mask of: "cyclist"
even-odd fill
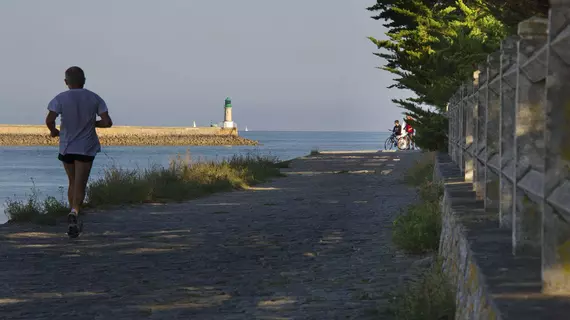
[[[400,122],[399,124],[399,120],[395,120],[394,122],[394,126],[392,132],[392,133],[394,137],[394,141],[397,141],[393,144],[396,146],[397,146],[397,142],[398,136],[400,136],[402,132],[402,128]]]
[[[406,119],[407,120],[404,129],[410,142],[408,146],[408,150],[411,148],[413,151],[415,148],[415,144],[413,140],[414,130],[410,123],[410,122],[412,119],[412,117],[411,116],[407,116]]]

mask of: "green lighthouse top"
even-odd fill
[[[230,108],[232,107],[231,102],[231,98],[229,97],[227,97],[225,101],[225,108]]]

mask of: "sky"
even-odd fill
[[[392,83],[393,75],[375,68],[385,63],[373,54],[377,49],[366,37],[384,38],[385,30],[381,22],[370,19],[371,13],[365,9],[376,0],[167,0],[163,1],[149,0],[61,0],[39,1],[1,0],[0,5],[0,124],[42,124],[45,119],[47,104],[57,93],[66,90],[63,80],[65,69],[76,64],[85,70],[87,81],[86,88],[96,92],[106,101],[115,125],[190,126],[194,120],[200,127],[223,121],[223,107],[226,96],[232,97],[234,120],[240,128],[247,126],[251,130],[385,131],[392,127],[393,119],[402,119],[402,110],[392,103],[390,99],[408,97],[408,92],[385,88]]]

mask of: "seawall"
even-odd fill
[[[447,154],[439,154],[436,160],[434,177],[444,185],[444,194],[441,206],[443,221],[439,252],[443,259],[443,268],[456,292],[456,320],[478,319],[493,320],[499,319],[504,320],[568,319],[570,304],[568,297],[544,294],[542,290],[541,267],[541,254],[532,251],[512,253],[512,236],[510,230],[499,227],[499,217],[494,211],[485,209],[484,200],[478,199],[472,182],[466,182],[460,169]]]
[[[257,141],[250,140],[239,136],[237,129],[227,129],[216,127],[154,127],[132,126],[118,126],[110,128],[97,129],[100,140],[103,145],[114,146],[155,146],[159,145],[182,146],[232,145],[258,145]],[[0,125],[0,145],[5,146],[41,146],[58,145],[59,138],[51,138],[48,131],[44,125]]]

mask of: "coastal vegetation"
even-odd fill
[[[394,304],[388,311],[399,320],[451,320],[455,319],[455,313],[456,309],[454,292],[442,268],[442,264],[440,260],[435,260],[417,279],[409,280],[403,288],[393,296]]]
[[[477,65],[486,61],[487,55],[499,49],[501,41],[515,30],[517,23],[534,15],[546,15],[548,8],[548,0],[405,0],[379,0],[367,10],[374,12],[373,19],[381,21],[388,30],[385,34],[387,39],[369,38],[380,51],[374,54],[385,60],[385,64],[379,68],[395,75],[394,84],[389,87],[407,90],[414,94],[410,98],[392,100],[396,105],[404,109],[404,113],[412,117],[411,124],[415,127],[417,135],[415,139],[417,146],[424,150],[446,150],[448,125],[445,115],[447,103],[458,88],[472,77]]]
[[[404,180],[409,184],[417,188],[420,202],[409,205],[394,221],[393,234],[393,241],[397,247],[409,253],[418,254],[436,252],[439,247],[442,221],[439,204],[443,191],[441,184],[433,181],[434,153],[426,153],[407,173]]]
[[[455,319],[455,301],[454,292],[442,268],[441,261],[437,256],[440,240],[442,224],[442,219],[439,202],[443,194],[443,189],[440,183],[434,181],[433,176],[435,154],[431,152],[424,154],[406,174],[404,180],[410,185],[417,189],[419,201],[408,206],[406,210],[399,215],[394,222],[393,233],[393,243],[400,249],[409,254],[427,254],[430,262],[428,266],[424,266],[395,293],[393,297],[395,304],[388,310],[396,319],[409,320],[428,320]]]
[[[51,225],[55,224],[58,218],[65,216],[69,213],[70,210],[63,197],[63,187],[60,188],[61,195],[60,199],[50,196],[41,201],[39,193],[34,185],[31,193],[26,200],[15,200],[9,199],[6,203],[5,213],[8,217],[10,222],[14,223],[29,222],[40,224],[47,224]]]
[[[383,39],[368,37],[379,51],[374,54],[384,60],[379,69],[389,72],[395,76],[394,83],[390,87],[409,91],[411,97],[406,99],[392,99],[394,103],[403,109],[405,115],[413,117],[409,121],[416,130],[415,144],[423,150],[436,151],[446,151],[448,143],[447,138],[448,125],[446,114],[448,102],[462,84],[471,81],[479,65],[485,63],[488,55],[498,50],[502,41],[510,34],[515,34],[518,23],[533,16],[546,17],[549,7],[549,0],[378,0],[367,9],[374,14],[372,18],[382,22],[387,31]],[[394,222],[393,241],[397,247],[408,253],[437,256],[442,223],[439,202],[443,191],[441,186],[433,180],[433,156],[419,162],[406,176],[406,182],[416,187],[420,198],[418,203],[409,206]],[[435,261],[415,279],[407,282],[402,290],[393,297],[394,302],[389,310],[396,319],[409,320],[428,320],[455,319],[454,293],[442,268],[440,258]]]
[[[237,156],[218,162],[193,162],[189,155],[183,157],[179,155],[171,160],[169,167],[154,166],[141,170],[131,170],[118,167],[111,167],[105,170],[104,176],[88,185],[86,208],[97,208],[109,206],[167,202],[188,200],[218,192],[244,189],[256,184],[281,176],[280,168],[289,166],[289,162],[278,162],[276,158],[252,155]],[[68,206],[62,196],[60,200],[50,196],[41,202],[35,189],[26,201],[8,200],[5,211],[10,222],[33,222],[43,224],[55,224],[60,217],[66,215],[69,211]]]

